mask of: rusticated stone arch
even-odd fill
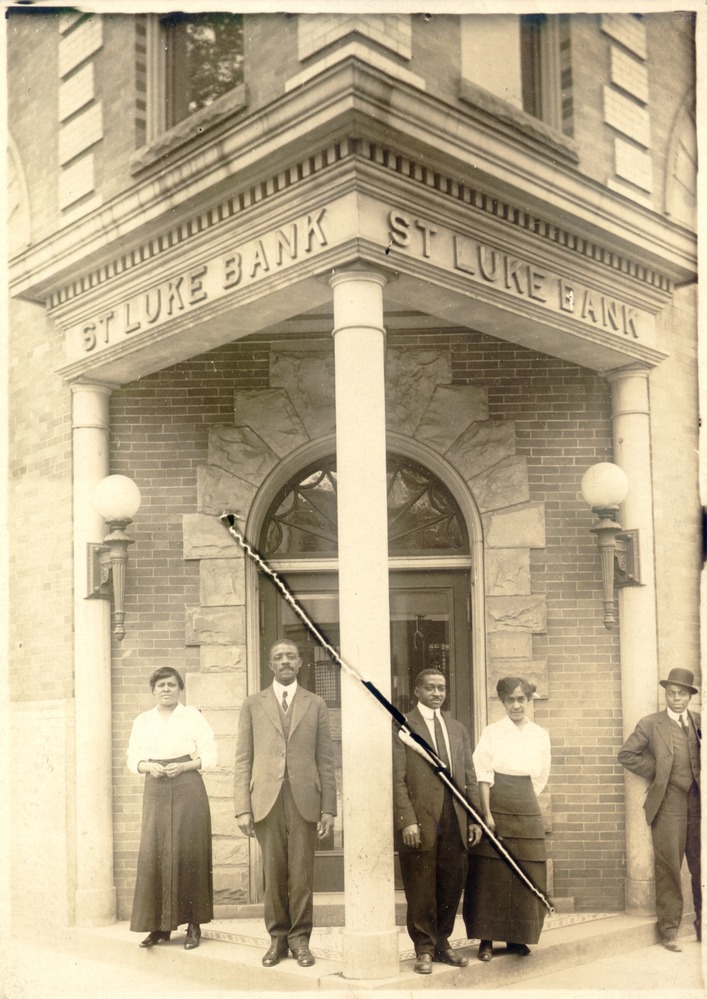
[[[545,597],[531,593],[530,549],[545,547],[543,504],[530,501],[526,458],[517,454],[513,421],[489,420],[486,391],[472,385],[452,386],[448,353],[433,348],[393,349],[388,350],[386,365],[388,429],[392,440],[409,441],[408,455],[425,463],[425,454],[439,456],[465,485],[479,512],[483,546],[485,631],[488,641],[486,661],[490,686],[501,672],[521,671],[537,680],[540,692],[546,693],[545,666],[532,660],[532,635],[545,629]],[[334,434],[333,360],[331,352],[297,347],[272,351],[269,389],[239,390],[235,401],[234,424],[215,427],[210,432],[208,462],[198,473],[198,513],[185,516],[185,557],[201,559],[202,600],[199,607],[187,611],[187,643],[204,646],[241,646],[245,640],[245,579],[242,555],[216,518],[224,509],[237,510],[250,530],[257,530],[252,506],[266,479],[279,483],[295,472],[297,463],[331,450]]]

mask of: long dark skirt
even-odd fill
[[[501,858],[485,836],[481,843],[469,851],[469,865],[463,905],[463,915],[468,938],[530,944],[538,942],[546,910],[542,903]],[[490,790],[490,806],[496,825],[496,834],[540,890],[546,890],[546,853],[543,820],[530,777],[523,777],[495,774],[494,783]]]
[[[208,798],[201,775],[198,771],[187,771],[174,778],[153,778],[148,774],[145,780],[140,844],[134,900],[130,928],[135,931],[172,930],[185,923],[208,923],[213,917],[213,890],[211,820]]]

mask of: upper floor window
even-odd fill
[[[215,13],[196,14],[170,13],[158,17],[156,27],[156,44],[153,49],[157,62],[152,99],[151,131],[153,136],[173,127],[191,115],[208,106],[243,82],[243,18],[241,14]]]
[[[563,128],[562,85],[562,48],[560,34],[560,20],[558,16],[505,14],[501,15],[466,15],[461,17],[461,78],[489,92],[511,106],[537,117],[547,124],[559,130]]]

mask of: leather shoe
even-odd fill
[[[509,942],[507,945],[507,951],[522,957],[530,956],[532,952],[526,944],[520,943],[513,943]]]
[[[188,924],[187,932],[184,944],[184,949],[189,950],[199,947],[201,935],[200,924]]]
[[[170,940],[170,931],[152,930],[145,939],[141,941],[139,946],[143,948],[148,948]]]
[[[262,958],[262,964],[266,967],[271,967],[276,965],[283,959],[287,957],[288,950],[286,941],[283,939],[275,939],[271,944],[268,950]]]
[[[432,957],[429,953],[417,954],[414,966],[414,973],[423,974],[427,975],[432,973]]]
[[[468,959],[462,955],[458,954],[451,948],[446,948],[446,949],[435,952],[433,960],[438,963],[444,963],[456,967],[466,967],[468,964]]]
[[[662,941],[663,946],[670,951],[675,952],[682,952],[682,949],[678,943],[676,938],[664,938]]]
[[[491,962],[493,954],[492,941],[486,940],[481,940],[478,951],[478,959],[484,962]]]
[[[300,966],[305,967],[309,967],[315,964],[315,959],[310,950],[308,944],[304,943],[295,946],[291,948],[292,953]]]

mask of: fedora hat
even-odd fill
[[[686,669],[679,668],[675,668],[670,671],[667,680],[659,681],[661,686],[665,687],[669,684],[675,684],[687,688],[693,694],[697,694],[698,690],[694,685],[694,676],[692,672]]]

